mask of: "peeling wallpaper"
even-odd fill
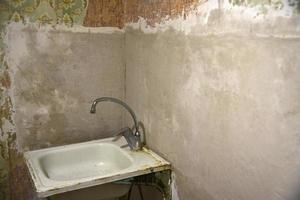
[[[30,186],[29,181],[24,174],[26,168],[23,162],[21,152],[18,151],[16,140],[17,136],[13,119],[15,103],[11,97],[11,90],[12,80],[8,73],[9,67],[5,59],[3,38],[6,34],[6,28],[9,23],[16,22],[25,24],[30,23],[34,23],[39,26],[53,26],[60,25],[68,27],[75,30],[74,26],[99,27],[105,26],[108,27],[131,28],[141,30],[141,34],[149,33],[152,34],[166,29],[173,29],[185,32],[188,34],[197,33],[209,34],[220,33],[226,30],[232,31],[233,28],[246,27],[251,31],[255,30],[259,32],[261,25],[247,27],[248,24],[242,20],[233,21],[228,19],[228,15],[224,15],[224,18],[219,17],[225,13],[216,11],[222,6],[225,12],[230,12],[236,10],[237,15],[232,15],[230,19],[241,19],[251,11],[251,20],[262,20],[259,22],[269,28],[270,34],[277,31],[276,28],[287,28],[283,31],[280,30],[281,36],[294,34],[297,21],[287,22],[283,20],[273,21],[273,14],[270,10],[280,13],[283,18],[288,15],[299,13],[300,9],[300,0],[231,0],[227,1],[205,0],[126,0],[25,0],[0,0],[0,116],[0,199],[22,199],[26,198],[31,200],[35,199]],[[207,2],[212,2],[212,7],[206,6]],[[146,123],[149,116],[144,116]],[[15,192],[9,192],[10,187]],[[179,184],[182,185],[182,176]],[[203,10],[209,10],[209,12],[203,12]],[[290,9],[285,13],[286,8]],[[176,128],[178,124],[174,122]],[[189,26],[193,26],[192,30]],[[23,183],[19,182],[23,179]]]
[[[141,17],[147,20],[148,25],[153,25],[160,22],[165,18],[172,18],[185,13],[192,9],[196,5],[203,1],[195,0],[176,0],[172,1],[162,0],[100,0],[90,0],[86,16],[84,22],[84,26],[92,27],[107,26],[111,26],[122,27],[128,23],[137,22]]]
[[[104,26],[109,27],[114,26],[122,28],[124,24],[124,13],[123,0],[89,0],[89,5],[88,7],[86,16],[84,20],[84,26],[91,27],[99,27]]]
[[[125,33],[126,71],[128,79],[126,79],[126,99],[145,124],[147,144],[153,149],[171,161],[176,177],[176,188],[173,200],[281,200],[300,200],[300,162],[299,158],[300,150],[299,142],[300,138],[300,59],[300,18],[297,4],[292,4],[288,1],[277,2],[255,1],[239,1],[233,2],[215,0],[202,3],[184,16],[178,16],[170,20],[164,19],[154,26],[149,26],[146,19],[141,19],[136,23],[129,24]]]
[[[0,90],[0,200],[15,199],[36,199],[33,195],[30,182],[24,172],[26,172],[26,168],[23,162],[22,155],[17,149],[16,140],[16,132],[14,127],[14,123],[12,119],[13,112],[13,104],[10,93],[11,82],[8,71],[9,67],[5,61],[4,48],[4,38],[6,29],[6,25],[10,22],[18,22],[22,23],[35,22],[41,25],[48,24],[50,25],[63,24],[70,26],[74,24],[82,24],[83,19],[87,5],[87,0],[72,0],[68,1],[52,0],[1,0],[0,3],[0,80]],[[15,192],[10,192],[11,189]]]
[[[11,21],[17,22],[21,21],[25,22],[27,20],[33,22],[37,22],[41,24],[67,24],[65,25],[81,24],[84,16],[85,16],[85,10],[87,6],[87,0],[62,0],[64,1],[56,0],[13,0],[9,2],[9,17]]]
[[[23,198],[34,199],[29,182],[26,175],[24,175],[25,167],[23,162],[21,153],[18,152],[16,141],[16,132],[12,118],[14,111],[13,104],[10,93],[11,82],[8,71],[9,67],[4,59],[4,46],[3,39],[6,29],[6,25],[10,22],[26,23],[31,22],[41,25],[53,25],[62,24],[70,27],[76,24],[94,27],[97,26],[113,26],[122,27],[124,23],[124,9],[123,2],[119,0],[113,1],[100,1],[90,0],[88,9],[88,0],[2,0],[0,3],[0,81],[1,84],[0,89],[0,129],[1,133],[0,140],[0,199],[18,199]],[[15,192],[8,192],[10,187]],[[86,9],[89,13],[85,16]],[[19,180],[23,180],[21,184]]]

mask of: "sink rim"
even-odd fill
[[[44,198],[52,195],[79,189],[113,182],[137,176],[159,171],[171,169],[171,166],[169,162],[149,149],[145,147],[140,151],[131,151],[127,144],[126,140],[122,137],[115,142],[113,137],[98,140],[94,140],[86,142],[79,143],[48,148],[37,150],[25,152],[24,155],[25,161],[28,167],[31,177],[33,183],[38,197]],[[107,174],[104,176],[94,176],[80,179],[63,181],[58,181],[52,180],[44,176],[40,171],[41,168],[37,169],[37,159],[48,151],[52,151],[58,149],[68,148],[74,146],[79,146],[92,144],[94,143],[108,143],[113,144],[117,146],[128,153],[133,159],[133,163],[130,167],[112,174]]]

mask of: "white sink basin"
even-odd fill
[[[82,143],[50,148],[27,152],[25,154],[25,159],[27,164],[36,189],[36,191],[39,197],[45,197],[80,189],[104,184],[120,180],[153,172],[170,169],[170,164],[162,158],[150,150],[145,148],[141,151],[132,151],[127,147],[122,147],[127,144],[124,138],[114,141],[112,137],[106,139],[98,140]]]
[[[107,174],[111,174],[130,167],[133,163],[132,158],[123,150],[117,146],[113,144],[105,143],[94,143],[96,144],[85,145],[77,147],[78,146],[71,146],[67,148],[52,151],[40,157],[40,166],[43,171],[48,178],[53,180],[62,181],[74,180],[89,177],[98,176],[102,176]]]

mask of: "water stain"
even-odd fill
[[[290,6],[295,7],[298,12],[300,13],[300,0],[288,0]]]

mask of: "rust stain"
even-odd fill
[[[0,79],[0,83],[2,86],[3,87],[7,89],[9,89],[11,86],[11,80],[9,74],[7,70],[5,70],[1,78]]]
[[[123,4],[122,0],[90,0],[88,6],[87,13],[84,20],[84,26],[93,27],[123,27],[124,23],[123,18]]]
[[[136,22],[141,16],[146,20],[148,24],[153,26],[155,23],[159,23],[163,19],[168,16],[171,18],[173,18],[186,12],[190,10],[199,3],[199,0],[176,0],[172,1],[168,0],[153,1],[139,0],[99,0],[90,0],[89,3],[86,16],[84,22],[84,26],[93,27],[109,26],[122,28],[126,23],[131,22]]]
[[[14,200],[24,199],[25,200],[38,200],[39,198],[35,195],[33,184],[30,178],[28,170],[23,157],[14,147],[9,149],[10,153],[10,171],[9,182],[11,192],[11,199]]]
[[[129,1],[125,1],[124,9],[125,15],[124,17],[126,22],[135,22],[137,21],[139,17],[143,17],[147,22],[148,24],[153,26],[155,23],[159,23],[163,19],[168,16],[172,18],[179,16],[193,8],[199,1],[200,0],[177,0],[171,1],[169,0],[153,1],[127,0]]]
[[[2,136],[4,133],[3,127],[4,123],[3,119],[7,120],[12,124],[13,124],[12,115],[12,102],[10,97],[5,97],[4,100],[3,104],[0,107],[0,128]]]

